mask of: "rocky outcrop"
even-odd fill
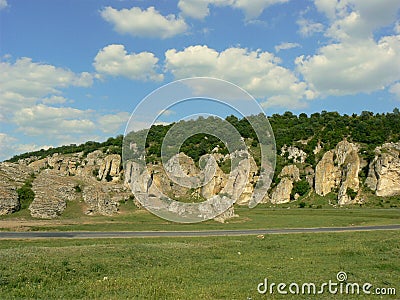
[[[318,163],[316,167],[315,176],[315,192],[319,195],[324,196],[332,191],[332,189],[337,185],[340,180],[340,172],[334,163],[334,151],[332,150],[326,152]]]
[[[373,161],[370,163],[368,177],[366,180],[365,184],[373,190],[375,191],[377,196],[389,196],[400,195],[400,142],[396,143],[388,143],[376,149],[376,155]]]
[[[360,160],[358,154],[358,149],[356,145],[345,140],[339,142],[335,149],[326,152],[316,166],[315,179],[315,192],[319,195],[324,196],[329,193],[334,189],[338,189],[338,204],[342,205],[351,203],[355,201],[350,195],[359,190],[359,182],[358,175],[360,168]]]
[[[18,199],[17,189],[23,185],[26,180],[34,170],[29,167],[23,165],[12,163],[2,162],[4,163],[0,163],[0,215],[10,214],[19,210],[20,208],[20,203]]]
[[[270,201],[274,204],[278,204],[287,203],[291,201],[291,195],[293,187],[293,183],[300,180],[300,171],[296,165],[289,165],[284,167],[279,175],[280,181],[277,186],[273,189]]]
[[[300,171],[296,165],[286,165],[288,166],[284,166],[279,176],[280,178],[287,177],[291,179],[293,181],[299,181],[300,179]]]
[[[67,206],[67,201],[72,201],[76,200],[76,192],[75,190],[76,182],[69,177],[61,175],[54,171],[50,170],[45,170],[39,173],[33,182],[32,189],[35,194],[35,198],[28,208],[33,217],[47,219],[54,218],[62,214]]]
[[[359,191],[359,179],[358,174],[360,170],[360,161],[357,149],[352,146],[352,144],[349,144],[350,148],[346,150],[346,154],[343,158],[343,162],[339,161],[341,168],[342,174],[341,178],[342,178],[338,194],[338,204],[341,205],[349,204],[355,202],[356,198],[356,195],[353,196],[354,193]],[[338,153],[341,154],[340,150]],[[338,154],[338,158],[340,157]]]
[[[118,211],[118,207],[119,203],[111,198],[110,194],[107,189],[99,184],[94,184],[84,187],[83,192],[83,198],[88,207],[86,214],[93,215],[91,214],[112,215]]]
[[[293,187],[293,181],[285,176],[279,183],[273,191],[271,197],[271,203],[275,204],[279,204],[286,203],[290,202],[290,197]]]
[[[109,155],[104,158],[104,160],[100,166],[98,173],[98,178],[101,180],[105,181],[109,181],[108,178],[111,178],[111,180],[116,181],[119,179],[120,169],[121,163],[121,159],[120,155],[116,154],[112,154],[114,155]]]
[[[201,202],[200,211],[189,211],[202,217],[211,214],[224,206],[217,202],[223,199],[230,207],[232,201],[239,205],[248,205],[254,198],[254,190],[259,179],[260,173],[254,160],[244,149],[227,155],[220,154],[217,147],[209,154],[203,156],[199,163],[200,169],[189,156],[182,153],[175,155],[163,165],[159,163],[149,164],[145,167],[129,160],[122,171],[120,155],[114,154],[109,155],[99,150],[89,153],[55,154],[45,158],[33,157],[22,159],[17,163],[0,162],[0,214],[10,214],[20,209],[17,191],[32,174],[36,175],[32,188],[36,197],[29,207],[32,216],[39,218],[53,218],[59,216],[67,208],[69,201],[83,200],[87,206],[86,214],[96,214],[111,215],[117,213],[119,201],[132,196],[131,190],[148,195],[154,206],[158,203],[171,211],[191,210],[192,208],[182,208],[174,202],[162,202],[163,194],[173,200],[189,202]],[[281,154],[297,164],[285,165],[279,175],[280,181],[265,197],[263,201],[275,204],[291,202],[292,190],[295,182],[303,178],[313,187],[318,195],[324,196],[333,191],[338,194],[338,205],[352,204],[360,200],[363,194],[360,190],[359,171],[366,166],[367,162],[360,159],[358,145],[343,140],[332,150],[325,152],[315,169],[311,166],[304,163],[307,156],[304,151],[293,146],[283,146]],[[378,196],[387,196],[400,195],[400,142],[385,144],[377,148],[375,158],[370,162],[368,176],[365,182]],[[219,222],[235,215],[233,208],[216,218]],[[230,161],[232,166],[229,175],[223,172]],[[323,147],[318,143],[315,154]],[[211,203],[203,203],[205,199],[212,199]]]
[[[4,215],[14,213],[12,212],[18,211],[20,207],[20,203],[18,197],[15,187],[11,186],[7,186],[3,183],[0,183],[0,215]]]

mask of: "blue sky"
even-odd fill
[[[0,0],[0,161],[15,154],[51,146],[96,140],[100,141],[123,132],[129,116],[139,102],[152,91],[174,80],[197,76],[208,76],[227,80],[245,89],[256,98],[268,115],[287,111],[311,113],[325,110],[351,114],[367,110],[375,112],[389,112],[400,105],[400,2],[396,0],[175,0],[148,1],[138,0],[101,1],[97,0],[37,0],[33,1],[13,0]],[[183,114],[169,113],[170,120],[179,119]],[[161,99],[155,110],[164,109]]]

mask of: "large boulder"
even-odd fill
[[[14,212],[19,210],[20,206],[20,204],[17,193],[15,187],[5,185],[4,183],[0,182],[0,215],[10,214]]]
[[[400,142],[396,143],[388,143],[376,149],[376,155],[373,161],[370,163],[368,177],[365,183],[369,187],[376,192],[376,196],[389,196],[400,195]]]
[[[72,178],[64,175],[60,175],[58,172],[51,170],[45,170],[40,173],[37,176],[34,180],[32,185],[32,189],[35,193],[35,197],[29,207],[29,210],[32,217],[47,219],[54,218],[62,214],[67,206],[67,201],[73,201],[77,198],[75,187],[77,184]]]
[[[85,187],[82,192],[84,201],[88,206],[86,213],[90,215],[92,214],[111,215],[115,214],[118,210],[118,203],[115,198],[111,198],[110,194],[106,187],[101,184],[94,183]]]
[[[332,188],[334,188],[340,180],[340,172],[334,163],[334,151],[330,150],[325,153],[322,158],[318,163],[316,167],[315,174],[315,192],[319,195],[324,196],[332,191]]]
[[[343,205],[353,203],[357,201],[353,194],[359,191],[359,181],[358,174],[360,170],[360,159],[358,153],[358,146],[349,142],[345,139],[337,144],[336,148],[326,152],[318,163],[316,167],[314,183],[315,185],[315,192],[319,195],[324,196],[329,193],[334,189],[338,189],[338,204]]]
[[[21,164],[17,164],[13,163],[5,162],[0,163],[0,215],[10,214],[20,209],[20,203],[18,199],[17,189],[23,185],[25,181],[29,178],[30,174],[35,171],[32,168],[27,166],[31,161],[21,161]]]
[[[291,201],[291,195],[293,187],[293,183],[300,180],[300,171],[296,165],[286,165],[281,171],[278,177],[281,179],[277,186],[273,189],[270,201],[274,204],[278,204],[287,203]]]
[[[101,180],[105,181],[109,178],[108,175],[114,181],[118,180],[119,178],[120,171],[121,159],[120,155],[116,154],[111,154],[113,155],[107,155],[102,163],[99,168],[98,174],[98,178]]]
[[[289,178],[285,177],[284,176],[279,183],[273,191],[271,197],[271,203],[275,204],[279,204],[286,203],[290,202],[290,197],[293,187],[293,181]]]

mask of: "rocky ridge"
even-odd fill
[[[90,214],[112,215],[118,212],[119,201],[132,198],[131,189],[159,197],[161,193],[173,199],[194,202],[201,202],[219,195],[226,198],[234,199],[238,205],[247,205],[251,199],[254,187],[258,180],[258,167],[253,158],[246,158],[233,168],[230,175],[224,172],[218,164],[241,154],[237,153],[222,155],[217,150],[203,157],[204,166],[201,171],[191,158],[182,153],[171,158],[164,167],[160,164],[149,164],[144,172],[136,162],[128,162],[123,171],[120,155],[103,153],[99,149],[85,155],[81,152],[67,155],[57,154],[41,159],[33,157],[14,163],[4,162],[0,163],[0,214],[9,214],[21,209],[17,191],[32,173],[35,177],[32,184],[35,197],[29,207],[31,215],[38,218],[54,218],[61,215],[71,201],[83,201],[86,207],[83,213]],[[364,201],[361,196],[363,183],[370,188],[378,196],[389,196],[400,195],[400,143],[387,143],[375,149],[375,156],[368,165],[368,177],[362,182],[360,172],[367,164],[360,154],[359,146],[344,139],[337,144],[335,148],[323,153],[319,144],[316,153],[320,153],[321,157],[314,168],[304,162],[307,157],[305,152],[295,147],[284,147],[281,151],[282,155],[286,155],[291,163],[284,166],[278,175],[278,182],[270,189],[263,202],[274,204],[286,203],[296,200],[300,195],[291,193],[296,183],[303,180],[321,197],[333,192],[337,194],[337,205],[347,205]],[[235,215],[233,208],[217,219],[222,222]],[[186,186],[178,185],[174,179],[186,177]],[[206,184],[197,185],[199,180]]]

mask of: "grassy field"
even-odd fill
[[[304,208],[299,208],[300,201],[296,201],[286,204],[273,206],[265,204],[259,205],[253,209],[245,207],[235,207],[235,211],[239,216],[229,220],[224,225],[212,220],[196,224],[178,224],[158,218],[144,209],[138,209],[132,201],[120,203],[119,213],[111,217],[103,216],[88,216],[84,214],[84,203],[76,201],[67,203],[67,208],[61,216],[53,220],[40,220],[31,217],[27,209],[5,216],[0,216],[0,230],[46,230],[69,231],[79,230],[90,231],[131,231],[152,230],[156,231],[167,230],[196,230],[231,229],[257,229],[280,228],[350,226],[400,224],[400,207],[393,207],[393,203],[400,203],[398,198],[389,198],[382,202],[378,199],[371,199],[378,204],[382,203],[382,209],[380,205],[366,208],[357,206],[335,208],[328,204],[329,196],[325,197],[314,196],[304,200],[306,204]]]
[[[386,231],[384,232],[369,232],[268,235],[263,239],[255,236],[237,237],[121,239],[69,240],[2,240],[0,244],[0,299],[28,298],[47,299],[252,299],[310,299],[311,295],[278,295],[275,290],[274,294],[260,295],[257,291],[257,285],[266,278],[271,282],[297,283],[312,282],[318,286],[329,280],[337,283],[336,274],[340,271],[346,272],[348,277],[347,282],[363,284],[367,282],[378,288],[395,288],[398,296],[368,296],[367,299],[399,299],[400,287],[400,231]],[[326,292],[322,295],[317,295],[317,299],[359,299],[367,296],[331,295]]]

